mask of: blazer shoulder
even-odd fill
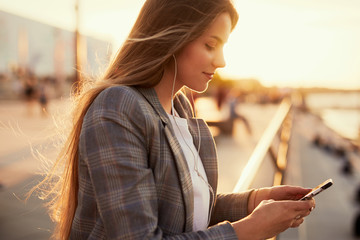
[[[101,92],[98,97],[100,101],[107,101],[111,102],[112,101],[125,100],[125,99],[129,100],[133,99],[134,100],[138,100],[142,99],[140,94],[135,88],[127,86],[114,86],[106,89]]]
[[[113,86],[115,87],[110,87],[102,91],[97,97],[94,101],[94,107],[99,109],[100,108],[104,110],[121,111],[121,112],[132,111],[140,110],[146,101],[144,98],[135,88],[127,86]]]

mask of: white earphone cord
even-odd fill
[[[197,151],[197,156],[195,156],[194,152],[193,152],[191,147],[189,146],[182,133],[175,119],[175,111],[173,99],[174,99],[175,84],[177,75],[177,61],[175,55],[173,55],[175,68],[174,73],[174,77],[172,89],[171,100],[171,105],[172,109],[171,110],[173,119],[176,126],[180,133],[182,138],[187,146],[190,150],[193,156],[195,164],[194,165],[194,169],[197,174],[204,182],[207,185],[212,196],[213,202],[210,206],[210,209],[208,217],[208,224],[206,225],[209,225],[212,211],[215,200],[215,194],[212,187],[208,182],[201,174],[198,169],[198,164],[200,152],[201,140],[201,136],[200,129],[197,117],[196,118],[195,108],[195,106],[193,110],[195,117],[199,139]],[[191,93],[192,102],[194,103],[194,100],[192,92]]]

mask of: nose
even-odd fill
[[[224,55],[222,48],[215,56],[213,62],[214,67],[217,68],[223,68],[227,65],[226,64],[225,60]]]

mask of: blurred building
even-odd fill
[[[38,78],[51,78],[53,83],[60,87],[64,87],[67,81],[71,81],[75,75],[75,33],[5,12],[0,11],[0,98],[14,98],[14,91],[21,91],[21,80],[18,75],[29,74],[35,75]],[[82,58],[82,71],[93,76],[101,73],[101,66],[106,66],[109,60],[111,53],[111,49],[109,41],[100,40],[89,36],[82,36],[81,56]]]

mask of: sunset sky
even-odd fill
[[[238,26],[232,34],[225,49],[225,55],[228,66],[220,71],[224,75],[237,78],[255,78],[265,85],[270,86],[274,85],[283,86],[310,87],[314,86],[340,88],[360,88],[360,0],[234,0],[240,15]],[[81,16],[80,29],[82,33],[111,41],[118,48],[132,26],[144,0],[80,0],[80,12]],[[70,30],[75,29],[75,21],[74,0],[0,0],[0,10],[9,12]]]

